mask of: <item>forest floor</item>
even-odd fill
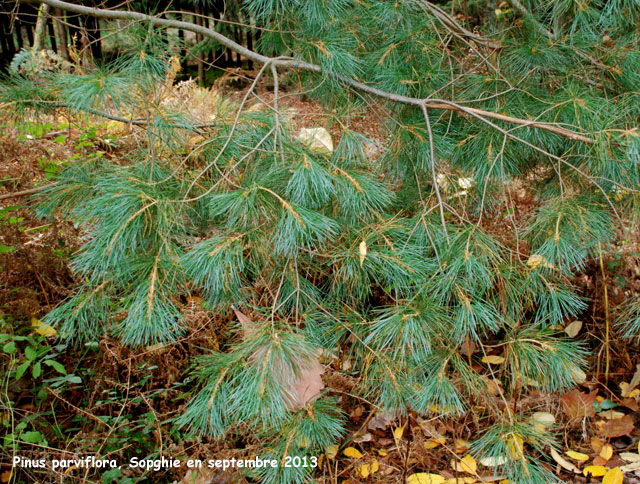
[[[11,476],[10,460],[14,453],[33,459],[60,459],[72,453],[125,460],[132,455],[143,457],[157,453],[184,458],[247,458],[261,444],[249,433],[219,442],[203,439],[186,440],[184,433],[173,426],[171,419],[180,413],[193,382],[187,373],[194,357],[217,347],[234,318],[233,314],[215,314],[204,309],[196,296],[179,300],[181,313],[186,314],[187,336],[169,345],[130,349],[113,339],[96,337],[96,341],[79,347],[60,341],[38,322],[46,313],[71,294],[79,284],[69,268],[69,258],[79,246],[82,233],[68,221],[38,219],[30,207],[30,196],[4,197],[48,182],[63,165],[81,157],[98,156],[119,159],[135,146],[125,127],[79,119],[69,127],[64,117],[21,126],[27,130],[20,133],[8,121],[0,133],[0,268],[0,333],[11,335],[3,340],[3,400],[0,409],[2,431],[15,437],[16,446],[2,445],[0,481],[49,482],[125,482],[141,473],[118,469],[102,475],[75,470],[44,473],[36,469],[21,469],[19,476]],[[519,409],[552,415],[562,444],[561,459],[545,457],[565,482],[591,482],[581,471],[587,466],[631,466],[640,461],[639,449],[640,429],[638,406],[640,391],[631,391],[640,381],[640,353],[637,347],[606,335],[609,308],[640,291],[639,235],[629,227],[620,227],[619,240],[624,241],[608,248],[600,260],[592,260],[574,282],[580,293],[591,301],[579,322],[566,329],[590,350],[590,369],[583,384],[564,395],[533,391],[520,397]],[[484,425],[470,414],[459,420],[412,416],[409,421],[393,421],[380,414],[366,402],[351,395],[357,378],[344,373],[344,361],[329,364],[324,376],[327,385],[340,392],[350,431],[338,449],[328,449],[315,476],[320,483],[401,482],[409,475],[422,472],[439,475],[455,484],[498,480],[488,466],[479,465],[473,472],[458,472],[452,466],[453,455],[463,456]],[[284,95],[279,100],[298,127],[325,127],[337,137],[334,117],[313,101]],[[150,482],[248,482],[239,473],[198,473],[182,470],[146,474]],[[373,108],[350,120],[352,128],[383,144],[385,112]],[[527,217],[533,206],[532,195],[515,186],[510,195],[517,201],[514,219]],[[505,219],[488,219],[488,230],[508,237]],[[637,475],[632,471],[625,474],[625,483],[640,483],[640,462]],[[269,103],[273,95],[268,86],[260,86],[257,93]],[[11,371],[27,361],[31,362],[20,379]],[[27,343],[36,345],[37,357],[23,355]],[[60,363],[65,371],[46,361]],[[235,85],[231,95],[239,96]],[[573,465],[580,473],[568,470]]]

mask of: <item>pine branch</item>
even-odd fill
[[[187,22],[156,17],[136,12],[101,9],[77,5],[60,0],[43,0],[47,5],[70,12],[93,16],[99,18],[129,20],[147,22],[153,25],[186,30],[201,34],[216,41],[243,56],[258,63],[272,65],[276,67],[287,67],[311,72],[322,73],[323,69],[319,65],[284,57],[272,58],[250,50],[212,29]],[[479,117],[492,119],[518,125],[545,130],[573,140],[591,144],[596,142],[593,138],[555,124],[533,121],[475,108],[465,108],[454,102],[428,98],[423,99],[393,93],[367,85],[355,79],[335,73],[333,76],[338,80],[356,89],[390,101],[415,106],[420,108],[424,105],[429,109],[453,111],[472,113]],[[26,3],[32,3],[32,0],[20,0]]]

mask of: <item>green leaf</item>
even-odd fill
[[[67,381],[70,383],[82,383],[82,379],[79,377],[75,375],[71,374],[66,376],[65,379]]]
[[[24,432],[20,437],[21,440],[28,443],[39,443],[42,439],[42,435],[40,432],[34,431],[30,431],[28,432]]]
[[[33,361],[37,356],[37,351],[31,346],[27,346],[25,349],[25,355],[28,360]]]
[[[19,380],[24,374],[30,365],[31,363],[30,361],[26,361],[17,367],[15,376],[16,380]]]
[[[34,379],[39,377],[41,374],[41,362],[36,362],[33,367],[32,370],[32,375]]]
[[[67,375],[67,372],[65,367],[60,363],[54,360],[45,360],[44,363],[52,367],[59,373],[64,374],[62,375]]]
[[[10,341],[3,346],[3,351],[6,353],[10,354],[14,354],[16,351],[16,346],[14,341]]]

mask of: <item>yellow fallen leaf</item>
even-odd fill
[[[477,470],[477,464],[474,458],[470,455],[467,455],[459,461],[453,459],[451,462],[451,466],[455,471],[460,472],[464,472],[470,474],[475,474]]]
[[[596,466],[592,465],[590,466],[586,466],[583,470],[583,474],[586,476],[590,474],[591,476],[595,477],[599,477],[603,476],[607,473],[607,469],[603,466]]]
[[[364,261],[367,254],[367,245],[365,240],[363,240],[359,245],[359,257],[360,267],[362,267]]]
[[[388,451],[381,449],[379,451],[378,449],[378,454],[382,457],[383,457],[389,454],[386,452]]]
[[[12,471],[10,470],[8,471],[6,471],[1,474],[0,475],[0,481],[4,483],[9,482],[11,479],[12,475]]]
[[[348,447],[342,452],[345,456],[357,459],[362,457],[362,453],[360,451],[353,447]]]
[[[470,443],[468,441],[461,439],[454,439],[454,449],[456,453],[462,453],[468,451],[470,447]]]
[[[396,445],[398,445],[398,440],[399,442],[402,438],[404,430],[404,426],[399,426],[401,427],[396,427],[393,431],[393,435],[395,442],[396,440]]]
[[[446,442],[446,438],[442,437],[444,438],[431,438],[424,442],[424,448],[428,450],[429,449],[433,449],[438,447],[442,445]]]
[[[619,467],[616,467],[609,470],[603,477],[602,484],[623,484],[623,473]]]
[[[473,477],[462,477],[460,478],[452,478],[448,479],[443,483],[446,484],[472,484],[478,481]]]
[[[497,355],[489,355],[482,358],[482,362],[484,363],[495,364],[502,364],[505,360],[505,358],[501,356]]]
[[[587,461],[590,457],[586,454],[570,450],[566,452],[566,455],[572,459],[578,461],[582,462],[583,461]]]
[[[336,456],[338,452],[338,446],[336,445],[330,445],[325,449],[325,453],[329,459],[334,459]]]
[[[32,317],[31,322],[33,328],[34,328],[35,332],[46,337],[57,336],[57,331],[53,327],[45,323],[34,317]]]
[[[580,473],[580,470],[572,463],[563,458],[555,449],[551,448],[550,450],[550,454],[554,461],[566,470],[576,473]]]
[[[379,470],[379,466],[378,461],[374,459],[370,464],[364,464],[360,466],[359,467],[360,474],[363,478],[367,478],[370,475],[372,475]]]
[[[555,269],[555,267],[543,256],[539,254],[532,254],[527,261],[527,265],[535,269],[540,266],[547,268]]]
[[[437,474],[425,473],[416,473],[408,476],[407,480],[407,484],[442,484],[445,482],[445,478]]]
[[[613,449],[611,445],[609,444],[605,444],[602,448],[599,455],[606,460],[610,460],[613,455]]]

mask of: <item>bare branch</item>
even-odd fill
[[[136,12],[101,9],[74,4],[60,0],[42,0],[53,8],[59,8],[66,11],[108,19],[117,19],[148,22],[152,25],[183,29],[194,32],[215,40],[221,44],[253,61],[263,64],[269,64],[275,67],[286,67],[313,72],[322,73],[322,68],[318,65],[286,57],[271,58],[250,50],[216,31],[206,27],[187,22],[170,19],[160,18]],[[421,108],[454,111],[461,111],[472,114],[476,117],[487,118],[514,124],[545,130],[573,140],[588,143],[595,143],[595,139],[567,128],[551,123],[537,122],[474,108],[463,108],[454,102],[421,99],[392,93],[373,87],[346,76],[334,75],[336,79],[351,87],[384,99]]]

